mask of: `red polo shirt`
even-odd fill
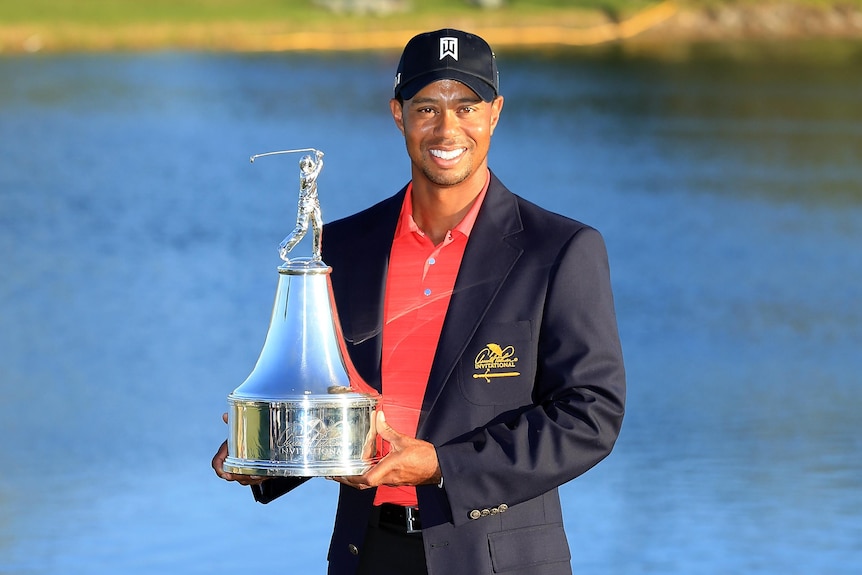
[[[449,232],[441,243],[435,246],[416,224],[412,214],[412,183],[408,186],[392,245],[385,292],[381,374],[382,378],[382,396],[380,404],[388,424],[398,431],[415,437],[428,378],[452,292],[467,242],[488,187],[490,174],[484,187],[463,219]],[[417,506],[415,487],[394,487],[380,486],[376,493],[375,504],[390,503],[406,506]],[[389,444],[385,443],[381,446],[382,454],[389,453]]]

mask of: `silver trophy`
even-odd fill
[[[223,464],[226,472],[264,476],[345,476],[362,474],[377,460],[376,447],[375,411],[379,396],[357,373],[345,348],[330,285],[331,269],[321,259],[322,220],[316,182],[323,165],[323,153],[314,148],[273,152],[251,156],[251,162],[262,156],[309,152],[300,159],[300,192],[296,226],[278,247],[283,264],[278,267],[279,277],[271,320],[263,348],[253,370],[244,382],[228,396],[228,456]],[[310,224],[313,234],[312,257],[289,258],[288,254],[306,234]]]

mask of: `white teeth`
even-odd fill
[[[448,151],[444,150],[440,150],[434,149],[430,150],[431,155],[441,159],[447,160],[451,160],[456,158],[462,154],[465,150],[465,148],[459,148],[459,149]]]

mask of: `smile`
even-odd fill
[[[431,149],[430,154],[435,157],[445,160],[452,160],[458,157],[463,154],[466,150],[466,148],[459,148],[454,150],[447,150]]]

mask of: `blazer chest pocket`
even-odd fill
[[[531,402],[535,368],[535,346],[533,340],[530,320],[494,324],[481,325],[466,349],[458,368],[459,385],[463,396],[470,402],[477,405],[508,405],[519,406]]]

